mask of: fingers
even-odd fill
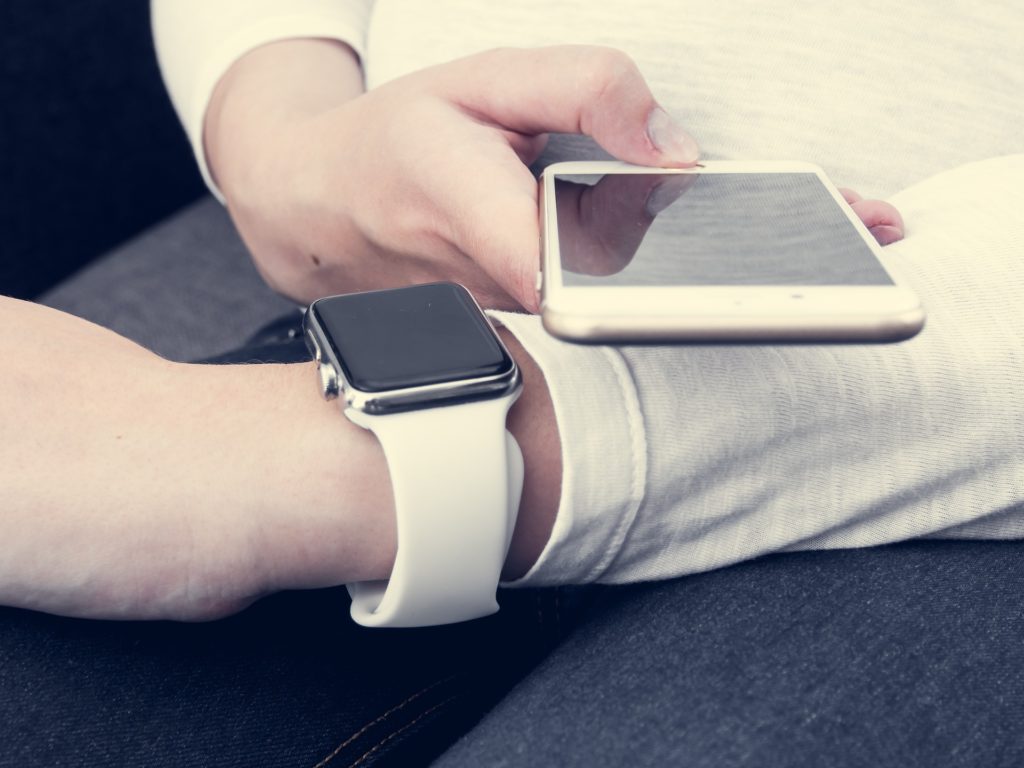
[[[901,216],[896,208],[890,204],[880,200],[864,200],[860,194],[853,190],[841,187],[837,189],[846,201],[873,235],[878,243],[883,246],[904,239],[904,225]]]
[[[552,132],[587,134],[596,140],[603,148],[619,159],[643,165],[674,167],[692,166],[699,158],[697,143],[657,104],[637,66],[627,55],[616,49],[592,46],[558,46],[534,49],[501,49],[489,51],[447,64],[438,82],[443,95],[481,120],[528,136]]]
[[[878,243],[883,246],[901,240],[904,235],[904,224],[901,216],[895,207],[884,201],[859,199],[851,202],[851,207],[875,238]]]
[[[694,165],[700,155],[696,143],[659,107],[634,62],[619,50],[588,46],[559,46],[539,49],[502,49],[489,51],[426,70],[409,83],[420,92],[438,96],[478,124],[491,128],[496,141],[484,149],[485,139],[459,155],[461,169],[449,166],[432,199],[449,220],[450,242],[468,259],[482,267],[493,284],[481,279],[476,294],[491,306],[502,306],[508,300],[535,312],[540,307],[535,285],[540,264],[536,181],[525,167],[541,154],[548,132],[588,134],[616,158],[639,164],[675,167]],[[609,259],[600,269],[620,269],[628,262],[646,231],[646,223],[631,242],[629,235],[605,252]],[[607,204],[603,192],[593,200],[599,207]],[[668,204],[652,198],[651,205]]]
[[[903,239],[904,233],[901,229],[888,225],[877,225],[869,230],[879,244],[885,246]]]
[[[878,200],[860,200],[850,204],[861,220],[869,229],[879,225],[887,225],[902,229],[903,221],[898,211],[891,204]]]
[[[848,204],[852,204],[861,200],[862,200],[862,196],[854,190],[847,188],[839,187],[838,190]]]

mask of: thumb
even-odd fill
[[[473,292],[484,307],[508,309],[523,308],[532,313],[539,309],[536,279],[540,266],[537,183],[527,168],[520,163],[512,151],[506,146],[497,152],[502,161],[482,163],[476,157],[454,162],[435,193],[447,202],[451,215],[449,230],[453,244],[468,257],[504,292],[504,296]],[[485,287],[486,281],[471,280]]]
[[[508,130],[528,135],[556,132],[588,135],[613,156],[628,162],[650,166],[685,167],[696,163],[700,154],[696,143],[657,103],[634,61],[624,52],[608,47],[567,45],[530,49],[500,49],[483,52],[445,65],[438,81],[441,95],[471,113],[476,118]]]

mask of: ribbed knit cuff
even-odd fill
[[[488,314],[511,331],[541,368],[550,391],[561,441],[563,471],[560,504],[551,537],[535,565],[521,578],[504,586],[532,586],[590,582],[598,579],[614,559],[642,501],[646,479],[646,436],[637,394],[627,364],[613,347],[575,345],[556,340],[543,329],[538,316],[492,311]]]

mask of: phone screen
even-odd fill
[[[556,212],[564,286],[679,286],[811,285],[830,286],[893,285],[892,280],[819,178],[814,173],[779,173],[555,175]]]

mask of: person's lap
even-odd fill
[[[1020,714],[1024,695],[1024,621],[1018,600],[1024,584],[1020,542],[927,542],[872,549],[781,555],[673,581],[566,594],[556,592],[503,595],[503,611],[491,619],[449,628],[387,632],[363,629],[349,622],[343,589],[284,594],[266,599],[238,616],[207,624],[89,622],[0,609],[0,713],[6,729],[1,765],[88,764],[423,765],[468,731],[438,762],[442,766],[512,765],[1017,765],[1024,759]],[[472,724],[497,702],[481,724]]]
[[[741,766],[1007,766],[1024,764],[1024,666],[1024,616],[1019,599],[1024,582],[1021,542],[917,542],[877,548],[778,555],[683,579],[604,590],[578,628],[465,737],[438,761],[438,766]]]
[[[280,764],[422,762],[442,751],[518,679],[522,681],[440,761],[443,765],[686,763],[717,765],[794,763],[936,765],[1019,763],[1024,751],[1013,704],[1024,701],[1018,638],[1021,630],[1019,544],[930,542],[873,549],[782,555],[678,580],[630,587],[507,595],[500,616],[461,627],[407,632],[364,631],[348,621],[343,590],[275,596],[230,619],[206,625],[79,622],[12,610],[0,611],[0,684],[9,736],[2,764],[127,762]],[[161,334],[174,333],[175,297],[191,280],[187,255],[160,281],[161,297],[124,282],[124,264],[165,241],[198,242],[189,233],[210,225],[224,232],[217,210],[202,206],[153,238],[139,240],[80,282],[51,292],[49,304],[79,311],[159,349]],[[217,293],[240,297],[246,322],[256,326],[289,306],[264,302],[265,296],[221,269],[200,302],[191,298],[179,315],[198,325],[216,324]],[[238,358],[247,361],[304,358],[294,313]],[[208,357],[226,348],[225,337],[177,334],[162,347],[178,359]],[[531,672],[525,670],[578,620],[582,624]],[[109,280],[136,300],[110,303]],[[237,248],[228,235],[208,247]],[[128,272],[145,281],[146,269],[138,265]]]
[[[463,732],[534,662],[554,631],[539,619],[548,604],[535,594],[516,595],[499,615],[467,625],[399,632],[375,631],[359,627],[348,619],[345,589],[275,595],[233,617],[205,624],[158,622],[101,622],[67,619],[14,609],[0,609],[0,721],[4,722],[0,766],[119,765],[183,766],[194,765],[293,766],[371,764],[409,765],[431,759]]]

